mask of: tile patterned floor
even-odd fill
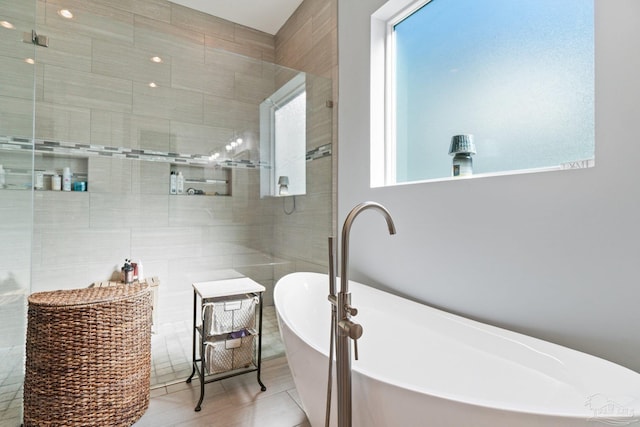
[[[205,385],[205,396],[199,412],[194,410],[200,395],[200,385],[197,377],[188,385],[185,380],[191,373],[191,355],[192,326],[190,322],[182,322],[163,329],[153,340],[152,387],[150,407],[142,418],[136,423],[135,427],[200,427],[310,427],[301,405],[284,353],[284,347],[281,340],[274,307],[269,305],[263,309],[263,327],[261,380],[267,388],[266,392],[261,391],[254,372],[211,383]]]
[[[263,361],[261,378],[268,390],[261,392],[254,372],[205,385],[205,394],[200,412],[195,412],[194,408],[199,398],[200,388],[197,379],[189,384],[183,382],[153,389],[149,408],[142,418],[133,426],[138,427],[206,427],[311,427],[302,409],[285,356]]]
[[[173,396],[177,398],[189,400],[189,404],[183,403],[188,407],[194,406],[197,401],[191,398],[196,389],[200,392],[196,380],[187,388],[185,381],[192,372],[192,321],[181,321],[160,325],[158,333],[152,336],[152,365],[151,378],[152,396],[166,396],[160,401],[173,400]],[[20,346],[10,348],[0,348],[0,427],[20,427],[23,388],[23,350]],[[288,373],[288,367],[284,358],[284,347],[280,337],[274,306],[265,306],[263,310],[263,329],[262,350],[263,366],[271,366],[271,370],[276,373],[276,380],[281,384]],[[275,402],[282,401],[288,403],[282,407],[291,409],[292,422],[289,426],[299,426],[306,418],[299,418],[299,407],[292,396],[296,391],[290,379],[276,387],[276,393],[271,391],[269,385],[265,383],[270,390],[259,394],[260,399],[252,403],[247,401],[244,395],[241,407],[250,406],[249,413],[269,411],[271,399]],[[229,379],[222,382],[207,384],[207,394],[212,393],[214,399],[220,399],[221,388],[224,383],[225,388],[238,389],[238,384],[244,384],[244,379]],[[187,425],[237,425],[235,424],[213,424],[204,421],[203,424],[184,424]],[[208,413],[203,410],[201,414],[195,413],[187,415],[198,415],[197,419]],[[154,424],[139,424],[160,426],[177,424],[158,424],[157,420]],[[254,377],[251,373],[237,378]],[[263,368],[263,379],[269,370]],[[224,402],[235,397],[223,397]],[[238,425],[264,425],[247,423]],[[227,413],[226,417],[235,417]],[[175,391],[181,392],[174,396]],[[278,424],[283,427],[288,424]]]
[[[13,347],[9,348],[0,348],[0,427],[14,427],[20,425],[21,409],[22,404],[23,384],[23,349],[20,347]]]

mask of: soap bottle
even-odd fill
[[[60,175],[54,174],[51,178],[51,190],[56,191],[60,191],[61,189],[61,179]]]
[[[177,179],[176,175],[174,171],[171,171],[170,180],[170,194],[176,194],[177,192]]]
[[[6,187],[6,174],[2,164],[0,164],[0,189]]]
[[[182,174],[182,172],[178,172],[177,179],[177,194],[183,194],[184,192],[184,177]]]
[[[134,269],[129,259],[126,259],[125,262],[124,266],[122,268],[123,277],[123,281],[127,284],[132,284],[134,281]]]
[[[43,171],[36,171],[34,172],[35,178],[34,182],[35,180],[34,189],[37,190],[42,190],[44,187],[44,175]]]
[[[473,174],[473,161],[470,153],[456,153],[452,161],[452,176],[468,176]]]
[[[454,156],[452,162],[452,177],[465,176],[469,176],[473,174],[473,161],[471,156],[476,154],[476,149],[474,141],[474,136],[471,134],[462,134],[458,135],[454,135],[451,140],[449,151],[449,155]]]
[[[65,191],[71,191],[71,172],[69,167],[65,167],[63,170],[62,179],[62,190]]]

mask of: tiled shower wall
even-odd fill
[[[49,48],[36,48],[36,138],[68,142],[169,152],[212,154],[238,135],[244,139],[244,150],[236,158],[258,161],[258,103],[270,94],[287,71],[272,64],[276,56],[274,36],[160,0],[113,1],[99,0],[49,0],[38,2],[37,31],[50,37]],[[36,192],[34,203],[34,230],[31,291],[79,287],[108,278],[128,256],[144,262],[145,274],[161,278],[161,314],[172,306],[191,307],[183,292],[192,282],[217,278],[239,271],[272,288],[275,270],[319,269],[324,262],[326,250],[319,251],[331,226],[331,157],[308,162],[308,196],[297,202],[297,212],[282,219],[294,234],[273,232],[285,199],[261,200],[259,196],[259,174],[257,169],[241,168],[231,170],[231,196],[172,196],[168,195],[170,164],[97,156],[74,168],[86,169],[89,191],[85,193]],[[310,92],[319,94],[310,102],[314,118],[310,121],[308,150],[331,143],[331,109],[327,107],[332,83],[325,79],[311,79]],[[13,111],[27,111],[30,105],[28,91],[5,97],[0,104],[3,117],[10,117]],[[19,81],[27,65],[18,54],[10,60],[11,76]],[[31,135],[30,123],[25,119],[12,123],[14,135]],[[56,13],[62,6],[72,10],[76,17],[69,22]],[[160,64],[149,61],[156,54],[164,59]],[[55,158],[56,168],[61,169],[65,159]],[[276,244],[291,250],[272,250]]]

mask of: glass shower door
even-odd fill
[[[35,79],[37,71],[34,45],[30,41],[32,32],[35,28],[36,1],[32,0],[0,0],[0,166],[0,272],[0,426],[19,426],[22,421],[22,387],[24,372],[24,359],[26,320],[26,300],[31,288],[32,227],[33,203],[33,146]],[[27,42],[23,41],[26,34]]]

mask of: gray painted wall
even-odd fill
[[[338,217],[340,228],[348,211],[359,202],[373,199],[385,205],[393,214],[399,234],[389,238],[383,219],[374,212],[364,212],[357,220],[351,234],[350,277],[441,308],[588,352],[640,371],[639,297],[640,217],[640,141],[637,134],[640,117],[640,28],[637,24],[640,8],[638,0],[596,0],[596,168],[410,185],[370,189],[369,183],[369,29],[371,13],[383,4],[383,0],[339,0],[340,109],[339,118]]]

